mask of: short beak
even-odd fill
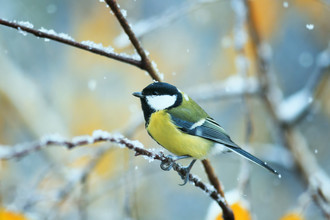
[[[131,95],[141,98],[143,98],[144,97],[141,92],[135,92]]]

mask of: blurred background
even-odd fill
[[[268,59],[272,82],[280,91],[277,97],[285,98],[309,86],[313,73],[318,75],[313,92],[312,105],[299,121],[293,125],[302,135],[321,168],[329,175],[330,88],[329,69],[317,71],[318,59],[321,52],[329,48],[330,32],[330,2],[326,0],[248,0],[250,16],[244,18],[244,11],[237,0],[193,0],[189,1],[163,0],[119,0],[119,4],[127,15],[127,19],[166,81],[177,86],[193,98],[217,121],[227,130],[233,140],[276,168],[283,175],[280,179],[254,164],[244,162],[235,154],[214,155],[210,160],[226,192],[239,190],[239,197],[246,202],[252,219],[279,219],[287,213],[294,212],[307,219],[326,219],[320,209],[308,194],[308,188],[283,140],[279,140],[276,124],[263,100],[253,92],[246,96],[231,94],[245,86],[247,77],[252,80],[252,86],[256,81],[258,69],[247,25],[253,18],[256,31],[262,43],[263,52]],[[113,132],[120,132],[130,138],[138,140],[148,148],[160,148],[146,133],[139,101],[130,94],[140,91],[152,81],[149,75],[136,67],[55,42],[38,38],[30,34],[25,35],[5,26],[0,26],[0,144],[12,146],[35,141],[48,134],[58,134],[67,138],[90,134],[97,129]],[[28,219],[206,219],[212,200],[197,188],[189,184],[183,187],[179,186],[182,181],[175,171],[165,172],[160,169],[158,161],[149,162],[141,157],[135,157],[134,152],[105,143],[68,150],[63,147],[53,147],[30,154],[22,158],[0,161],[0,216],[16,215]],[[113,47],[117,53],[136,54],[114,16],[104,2],[94,1],[51,0],[30,0],[20,1],[0,0],[0,18],[19,21],[30,21],[37,30],[42,27],[70,35],[77,41],[91,41]],[[207,182],[201,162],[191,171]],[[247,175],[247,183],[242,183],[242,168]],[[88,174],[86,179],[79,178],[83,172]],[[190,161],[181,161],[186,165]]]

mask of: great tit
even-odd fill
[[[183,186],[188,180],[190,170],[197,159],[204,159],[214,152],[221,150],[232,151],[261,166],[273,173],[279,176],[278,172],[259,159],[244,150],[234,143],[222,127],[212,118],[194,101],[187,95],[174,86],[167,83],[159,82],[154,82],[142,90],[142,92],[136,92],[132,94],[140,99],[145,120],[145,127],[150,136],[159,144],[177,156],[172,158],[176,160],[189,157],[193,158],[192,162],[185,169],[187,170]],[[161,164],[162,169],[167,169],[167,168]]]

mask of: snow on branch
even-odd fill
[[[142,144],[137,141],[130,141],[119,134],[112,134],[99,130],[93,132],[92,136],[85,135],[83,136],[77,136],[69,140],[68,140],[57,134],[43,136],[39,141],[33,143],[27,144],[20,144],[13,146],[0,146],[0,160],[8,160],[14,158],[19,158],[27,155],[33,152],[52,146],[64,146],[69,149],[80,146],[102,142],[106,141],[119,144],[123,143],[141,147],[143,148]]]
[[[112,134],[105,131],[99,130],[95,130],[91,136],[87,135],[75,137],[70,140],[67,140],[59,135],[48,135],[43,137],[38,141],[33,143],[27,144],[20,144],[13,146],[0,146],[0,160],[7,160],[15,158],[19,158],[27,155],[33,152],[52,146],[64,146],[70,149],[80,146],[102,142],[108,142],[116,144],[121,147],[125,147],[131,150],[135,151],[135,156],[141,155],[150,162],[157,160],[167,163],[169,162],[173,164],[173,168],[182,178],[186,176],[186,171],[183,166],[173,161],[171,157],[166,156],[161,152],[157,152],[153,150],[145,149],[143,145],[138,141],[129,140],[120,134]],[[190,183],[199,188],[219,204],[225,214],[231,211],[226,204],[225,200],[218,192],[214,187],[201,181],[200,178],[192,174],[189,174],[189,179]],[[224,219],[230,219],[229,217]]]
[[[316,64],[304,88],[279,102],[278,105],[274,105],[275,110],[278,120],[283,123],[290,124],[296,123],[298,119],[302,117],[303,114],[307,112],[314,100],[314,94],[317,86],[321,80],[324,73],[326,72],[325,69],[330,67],[330,44],[327,49],[319,53]]]
[[[75,41],[72,37],[64,33],[58,33],[53,30],[48,30],[44,28],[34,29],[32,24],[30,22],[22,21],[10,21],[0,18],[0,25],[2,25],[16,29],[25,36],[28,33],[35,35],[36,37],[43,38],[49,40],[53,40],[61,43],[94,53],[103,56],[119,61],[129,64],[133,65],[142,69],[143,69],[142,61],[136,58],[136,55],[132,56],[125,54],[120,54],[113,52],[113,47],[105,47],[101,44],[97,44],[91,41],[87,41],[79,42]]]
[[[277,107],[276,105],[276,111],[278,119],[283,122],[288,123],[292,123],[298,118],[306,111],[313,101],[313,96],[311,92],[304,89],[302,90],[297,92],[282,101],[281,102]]]
[[[162,80],[163,76],[157,69],[155,63],[150,60],[147,53],[143,48],[141,44],[137,38],[130,25],[123,14],[124,10],[120,10],[119,5],[113,0],[104,0],[111,9],[114,14],[136,50],[140,58],[141,59],[136,59],[136,55],[130,56],[126,54],[120,54],[113,52],[113,47],[105,47],[101,44],[97,44],[93,42],[89,41],[78,42],[68,35],[63,33],[57,33],[53,30],[48,30],[44,28],[40,28],[39,30],[33,28],[33,26],[30,22],[22,21],[17,22],[15,21],[9,21],[5,19],[0,19],[0,25],[7,26],[16,29],[25,36],[28,33],[32,34],[40,38],[44,38],[46,40],[53,40],[62,43],[97,54],[122,62],[133,65],[143,70],[147,71],[153,80],[160,81]]]
[[[185,90],[190,96],[196,100],[201,101],[213,100],[218,99],[234,98],[236,97],[241,99],[242,95],[253,96],[260,94],[261,90],[259,83],[257,79],[253,77],[243,77],[239,75],[234,75],[229,77],[225,80],[220,82],[211,83],[195,86],[193,88],[189,88]]]

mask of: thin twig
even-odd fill
[[[224,201],[224,205],[222,206],[219,204],[221,207],[223,211],[223,218],[226,220],[234,220],[235,218],[233,212],[225,198],[225,195],[220,182],[216,175],[212,166],[211,165],[210,161],[206,159],[205,159],[201,161],[207,174],[210,183],[214,186],[218,193],[222,196]]]
[[[220,182],[216,175],[212,166],[211,165],[210,161],[206,159],[205,159],[201,161],[203,162],[202,163],[206,172],[209,175],[207,175],[210,182],[215,188],[219,194],[223,197],[224,203],[226,205],[222,206],[220,205],[223,211],[223,216],[225,220],[235,220],[233,212],[228,204],[228,203],[225,198],[225,195]]]
[[[117,0],[105,0],[105,1],[109,6],[119,22],[125,32],[129,38],[132,44],[141,58],[142,64],[141,68],[147,71],[152,78],[153,79],[157,81],[161,81],[161,80],[155,69],[152,64],[147,55],[145,51],[142,47],[139,41],[132,30],[126,19],[123,15],[116,1]]]
[[[317,57],[316,65],[314,67],[307,82],[303,88],[283,100],[276,106],[276,110],[277,118],[280,122],[286,125],[290,125],[292,126],[298,123],[308,112],[315,99],[316,91],[318,85],[321,80],[323,75],[326,73],[326,69],[330,67],[330,44],[327,49],[321,52]]]
[[[205,169],[212,170],[210,171],[214,173],[215,174],[211,176],[211,180],[209,176],[209,179],[210,183],[214,186],[215,186],[215,188],[219,193],[220,195],[224,197],[224,193],[220,184],[219,180],[217,178],[213,178],[213,177],[217,177],[216,176],[212,167],[209,160],[205,159],[203,160],[202,161],[203,164]]]
[[[124,56],[117,53],[111,52],[104,49],[93,47],[93,46],[78,42],[70,38],[68,38],[62,37],[56,34],[50,33],[43,30],[37,30],[33,28],[27,26],[13,21],[8,21],[0,18],[0,25],[2,25],[16,29],[20,31],[21,31],[35,35],[36,37],[54,40],[55,41],[87,51],[103,56],[122,62],[133,65],[139,68],[144,69],[141,61],[139,60],[134,59],[128,56]]]

